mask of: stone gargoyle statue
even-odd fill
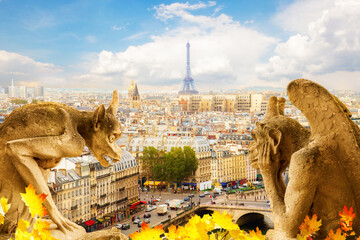
[[[332,228],[334,232],[339,226],[339,213],[343,210],[344,206],[353,207],[356,217],[360,216],[360,151],[359,147],[360,141],[360,131],[356,124],[350,119],[351,115],[349,111],[342,102],[324,88],[316,83],[305,79],[298,79],[289,83],[287,90],[289,99],[305,116],[309,121],[311,132],[303,127],[294,119],[284,116],[285,98],[270,97],[267,111],[264,119],[256,123],[256,127],[252,133],[254,139],[249,148],[249,158],[252,166],[260,170],[263,176],[266,192],[271,204],[274,220],[274,230],[267,232],[267,239],[276,240],[295,238],[299,231],[299,227],[307,215],[311,216],[315,213],[322,221],[322,225],[315,239],[324,239]],[[287,167],[289,171],[289,181],[287,187],[284,183],[282,174]],[[353,226],[356,233],[360,235],[360,226],[359,221],[355,219]]]
[[[62,239],[82,239],[86,234],[84,228],[63,217],[58,210],[51,196],[47,183],[51,168],[57,166],[63,157],[75,157],[81,154],[86,144],[100,163],[104,166],[109,166],[110,161],[120,161],[122,152],[115,142],[121,135],[120,125],[115,117],[119,102],[118,92],[114,91],[110,106],[106,110],[102,104],[93,112],[81,112],[64,104],[54,103],[45,103],[27,104],[13,111],[0,126],[0,197],[6,197],[12,205],[6,215],[4,224],[0,225],[0,233],[9,233],[14,232],[18,220],[22,219],[33,222],[28,209],[23,202],[19,193],[24,193],[27,185],[32,184],[37,194],[46,193],[47,197],[44,203],[50,218],[58,227],[52,231],[53,236]]]

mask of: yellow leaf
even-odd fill
[[[32,240],[33,238],[31,233],[27,232],[27,228],[28,228],[30,224],[26,221],[22,219],[21,218],[18,222],[18,223],[15,234],[15,239],[18,240]]]
[[[27,231],[27,229],[30,225],[30,224],[29,222],[22,219],[21,218],[18,222],[17,227],[17,231],[18,229],[22,231]]]
[[[8,211],[10,207],[10,204],[8,204],[7,205],[8,201],[6,198],[2,197],[0,200],[0,224],[3,224],[4,223],[4,219],[5,215]]]
[[[218,228],[222,228],[230,231],[231,230],[238,230],[239,228],[240,227],[236,224],[232,222],[232,217],[233,216],[229,215],[225,210],[221,215],[219,211],[214,211],[214,214],[213,212],[212,217],[213,221]]]
[[[43,193],[39,195],[36,195],[34,187],[30,184],[27,188],[26,186],[26,193],[20,193],[22,198],[22,199],[28,207],[32,217],[34,217],[38,214],[41,218],[42,217],[47,214],[47,212],[45,206],[44,208],[42,204],[45,200],[47,196],[47,195]]]
[[[43,219],[39,218],[34,225],[33,232],[32,231],[33,236],[37,239],[46,240],[51,239],[51,231],[49,230],[50,224],[50,223],[46,221],[42,221],[42,220]]]
[[[239,229],[240,230],[230,230],[229,232],[230,236],[237,240],[244,240],[249,239],[247,235],[246,235],[244,231]]]
[[[199,235],[199,239],[204,240],[208,240],[208,235],[206,229],[206,224],[204,222],[200,222],[196,224],[197,234]]]

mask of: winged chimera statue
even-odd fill
[[[32,184],[37,194],[46,193],[47,197],[44,203],[50,218],[57,227],[52,230],[52,236],[61,239],[93,239],[86,234],[84,228],[63,217],[57,208],[52,198],[47,184],[50,168],[57,166],[63,157],[74,157],[80,155],[86,144],[103,166],[109,166],[109,161],[120,161],[122,152],[115,142],[121,135],[120,125],[115,117],[119,102],[118,92],[114,91],[110,106],[106,110],[102,104],[93,112],[81,112],[64,104],[54,103],[47,103],[27,104],[20,108],[15,109],[0,126],[0,197],[6,197],[12,205],[6,215],[4,224],[0,225],[0,233],[9,233],[13,232],[19,219],[23,219],[32,222],[33,220],[19,193],[24,193],[27,185]],[[101,240],[105,238],[106,233],[102,232]],[[114,232],[109,235],[116,236]]]
[[[300,109],[310,123],[311,132],[304,128],[295,120],[284,116],[285,98],[270,97],[267,111],[264,119],[256,123],[256,127],[252,133],[254,141],[250,146],[250,161],[253,167],[258,168],[262,173],[267,195],[270,200],[274,218],[274,230],[267,233],[267,239],[278,240],[295,238],[306,215],[311,216],[315,213],[322,221],[322,226],[315,239],[324,239],[331,229],[335,230],[340,227],[339,222],[339,214],[345,206],[353,208],[358,218],[360,214],[360,151],[359,147],[360,141],[360,131],[357,125],[350,119],[351,115],[349,111],[341,101],[331,94],[323,87],[311,81],[303,79],[298,79],[289,83],[287,88],[288,96],[293,105]],[[286,187],[281,175],[288,166],[289,172],[289,182]],[[353,226],[355,232],[360,233],[360,226],[359,221],[355,219]]]

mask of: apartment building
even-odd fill
[[[128,216],[136,207],[131,206],[138,202],[139,196],[138,188],[139,166],[134,156],[127,151],[123,150],[121,161],[113,164],[108,167],[104,167],[91,155],[72,158],[65,158],[56,169],[52,169],[48,183],[54,200],[56,205],[63,216],[85,227],[87,231],[103,228]]]
[[[221,95],[180,95],[178,104],[182,111],[193,112],[206,112],[210,111],[231,112],[237,111],[250,112],[265,112],[267,104],[264,94],[223,94]]]
[[[246,178],[246,156],[245,152],[238,154],[232,154],[229,150],[225,149],[217,149],[212,151],[211,164],[211,179],[212,183],[220,183],[223,187],[227,187],[235,185],[236,181]]]

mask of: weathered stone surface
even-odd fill
[[[57,229],[53,230],[54,234],[58,233],[65,239],[77,239],[86,235],[84,228],[63,217],[58,210],[53,201],[47,184],[50,168],[57,166],[63,157],[72,157],[80,155],[86,144],[103,166],[108,166],[109,162],[105,158],[117,161],[121,159],[121,149],[117,146],[115,140],[121,136],[120,126],[115,117],[118,106],[118,93],[114,91],[112,102],[106,111],[102,104],[93,112],[81,112],[64,104],[54,103],[27,104],[20,108],[15,109],[0,126],[0,197],[6,197],[12,205],[6,215],[4,224],[0,225],[0,233],[11,233],[15,231],[17,220],[22,219],[33,222],[28,209],[21,199],[20,194],[25,192],[25,187],[32,183],[37,194],[44,193],[48,195],[44,203],[51,220],[57,225]]]
[[[123,234],[122,234],[120,230],[114,227],[112,229],[108,230],[106,230],[98,231],[87,234],[85,238],[81,238],[81,240],[83,239],[86,240],[128,240],[128,238]]]
[[[311,132],[304,128],[296,121],[283,115],[285,99],[273,97],[270,98],[267,112],[263,120],[258,123],[252,134],[255,140],[250,146],[250,161],[254,167],[260,169],[263,176],[267,194],[273,211],[275,230],[267,233],[267,239],[272,240],[295,238],[306,215],[311,216],[315,213],[322,221],[322,226],[315,239],[324,239],[330,230],[339,228],[339,212],[343,210],[344,206],[353,207],[357,217],[359,216],[360,193],[360,152],[359,148],[360,138],[360,130],[352,121],[348,110],[343,103],[321,86],[311,81],[303,79],[291,81],[287,88],[290,101],[307,117],[311,127]],[[290,182],[286,187],[281,176],[288,166]],[[359,222],[356,218],[353,227],[356,232],[360,233]]]

